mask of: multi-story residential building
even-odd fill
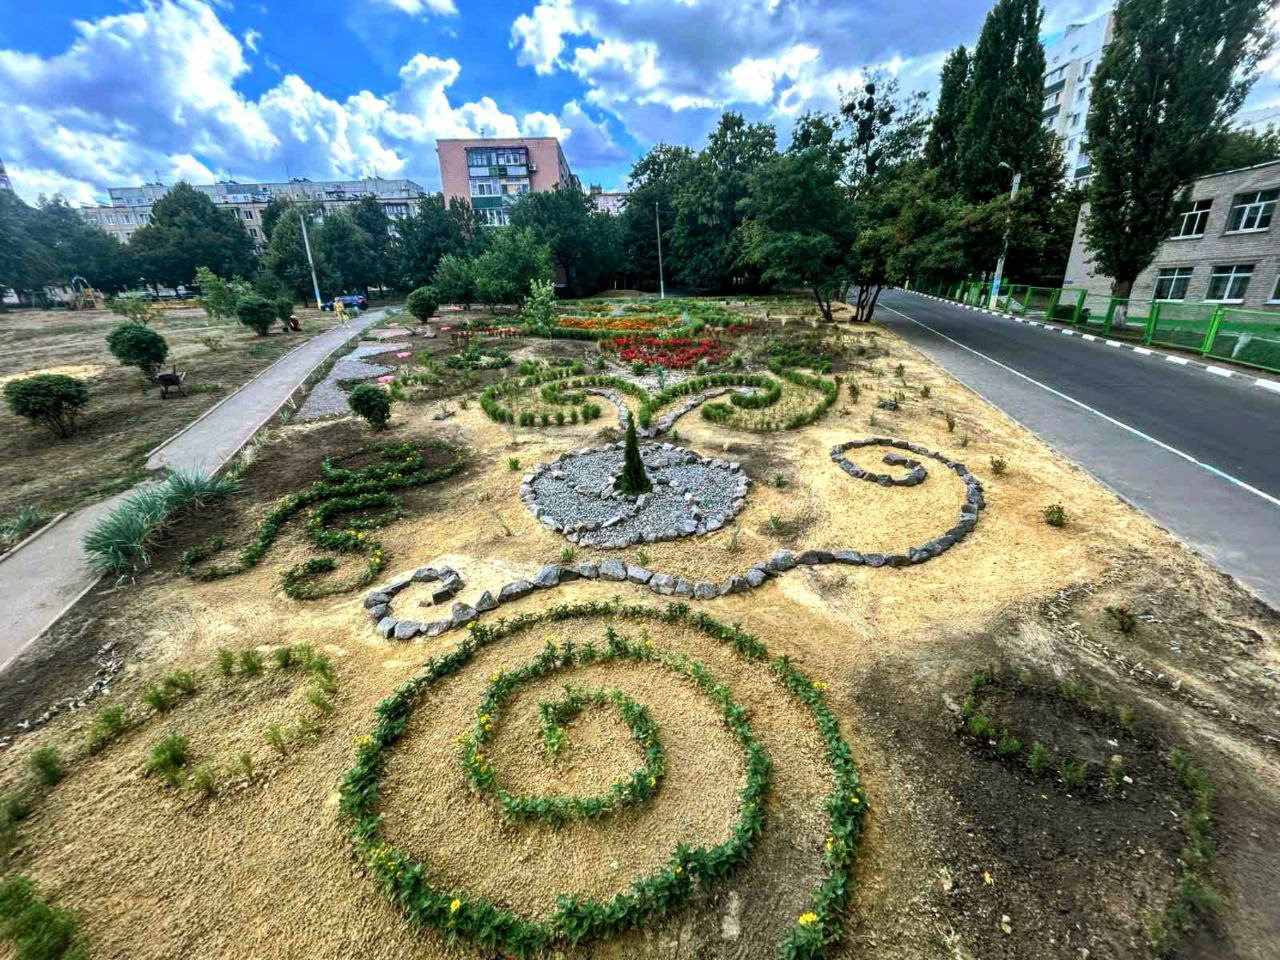
[[[13,192],[12,184],[8,176],[2,159],[0,159],[0,190],[5,190],[11,192]]]
[[[1046,73],[1044,83],[1043,125],[1061,136],[1066,160],[1066,179],[1069,184],[1083,185],[1087,181],[1090,171],[1085,129],[1094,75],[1105,47],[1112,40],[1112,15],[1108,13],[1089,21],[1069,25],[1061,38],[1045,46]]]
[[[629,195],[628,191],[604,191],[601,185],[593,184],[589,189],[590,200],[597,211],[616,216],[620,215],[624,212]]]
[[[1181,203],[1172,235],[1162,244],[1152,264],[1137,277],[1130,298],[1167,301],[1223,303],[1248,308],[1280,311],[1280,218],[1275,217],[1280,190],[1280,160],[1218,173],[1195,180],[1186,201]],[[1080,213],[1063,286],[1089,289],[1089,293],[1110,294],[1111,278],[1094,273],[1084,247],[1088,213],[1087,204]]]
[[[445,203],[457,199],[465,200],[473,206],[481,222],[490,225],[503,225],[509,222],[509,209],[523,194],[551,190],[563,184],[580,190],[580,183],[570,168],[558,140],[553,137],[519,138],[443,139],[436,141]]]
[[[271,199],[284,198],[319,202],[327,213],[340,210],[367,195],[377,199],[392,220],[408,215],[414,203],[425,194],[423,188],[413,180],[372,178],[342,181],[312,181],[301,177],[286,181],[265,183],[242,183],[226,180],[215,184],[193,185],[194,189],[209,196],[216,205],[230,210],[243,224],[256,246],[265,244],[265,235],[261,228],[262,213]],[[118,187],[108,189],[109,203],[81,209],[82,215],[122,242],[126,242],[135,230],[149,223],[153,204],[169,192],[172,186],[160,183],[149,183],[136,187]]]

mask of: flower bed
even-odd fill
[[[561,315],[558,320],[558,327],[572,329],[615,331],[622,332],[643,332],[668,328],[677,322],[677,318],[657,316],[644,317],[640,316],[597,316],[585,317]]]
[[[621,360],[629,363],[640,362],[651,365],[658,365],[671,369],[681,369],[691,367],[704,359],[709,364],[718,364],[727,360],[731,353],[730,348],[718,340],[708,338],[700,339],[681,337],[660,338],[656,337],[619,337],[613,339],[611,344]]]

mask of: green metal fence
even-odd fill
[[[1202,349],[1203,355],[1280,373],[1280,313],[1257,311],[1223,307],[1218,310],[1215,321],[1206,335]]]
[[[1151,312],[1144,339],[1148,343],[1201,351],[1203,350],[1217,311],[1216,305],[1201,303],[1157,302]]]

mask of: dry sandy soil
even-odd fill
[[[1213,775],[1217,857],[1204,875],[1223,903],[1167,946],[1177,957],[1267,959],[1280,952],[1280,807],[1275,760],[1280,743],[1279,616],[889,333],[841,325],[835,373],[860,384],[813,427],[759,435],[713,425],[692,413],[678,424],[683,444],[742,462],[754,482],[735,528],[644,549],[648,567],[712,580],[737,572],[781,548],[905,550],[954,524],[964,485],[939,467],[914,489],[853,482],[828,458],[833,443],[873,435],[907,438],[965,462],[984,483],[987,505],[973,535],[938,558],[909,568],[798,567],[754,591],[696,605],[722,621],[738,623],[827,687],[826,695],[858,762],[870,808],[842,938],[829,956],[889,958],[1135,958],[1157,956],[1149,931],[1179,884],[1187,797],[1166,758],[1178,746]],[[240,497],[187,520],[139,583],[99,590],[0,682],[2,729],[92,677],[94,651],[111,642],[127,664],[99,706],[125,704],[138,725],[96,756],[83,747],[96,708],[60,716],[0,755],[0,793],[23,789],[32,751],[56,744],[71,771],[20,826],[10,866],[30,876],[49,900],[78,913],[93,958],[257,957],[306,958],[490,956],[440,932],[410,926],[359,865],[337,808],[339,786],[379,702],[460,641],[459,631],[410,643],[381,640],[370,628],[359,592],[299,603],[281,595],[278,571],[317,553],[295,520],[258,566],[228,579],[197,583],[178,572],[179,550],[219,534],[235,549],[277,499],[316,480],[322,458],[355,451],[375,439],[361,424],[345,420],[274,428],[248,468]],[[607,897],[661,864],[673,844],[723,840],[744,775],[742,752],[690,685],[660,670],[610,664],[582,669],[572,680],[620,688],[650,708],[664,733],[669,773],[654,801],[599,822],[561,828],[501,822],[491,802],[466,790],[454,739],[475,721],[476,702],[493,674],[523,665],[547,642],[600,640],[607,622],[592,618],[539,627],[495,644],[423,697],[387,764],[382,801],[385,836],[427,862],[432,882],[543,918],[561,893]],[[814,723],[764,670],[687,627],[652,626],[654,645],[702,660],[745,706],[774,767],[765,832],[745,865],[674,916],[567,956],[772,958],[821,870],[829,773]],[[517,497],[522,471],[561,452],[597,442],[612,413],[588,426],[510,431],[456,396],[447,421],[430,418],[457,383],[446,379],[430,402],[397,404],[386,441],[443,437],[468,451],[461,474],[403,494],[407,516],[378,531],[393,574],[448,563],[465,577],[464,602],[559,559],[567,542],[535,521]],[[553,676],[518,699],[494,743],[493,762],[507,782],[532,792],[592,792],[636,766],[637,750],[615,715],[590,710],[574,723],[569,754],[552,763],[541,752],[536,703],[561,683]],[[306,642],[335,661],[335,707],[279,755],[265,740],[272,723],[292,730],[308,716],[305,679],[267,666],[261,678],[219,675],[215,651],[271,647]],[[1052,770],[1039,777],[961,729],[970,676],[983,669],[1003,675],[982,707],[997,724],[1090,764],[1092,780],[1071,788]],[[213,799],[142,774],[149,747],[170,731],[188,735],[194,758],[222,771]],[[636,585],[577,582],[502,606],[501,617],[591,598],[665,604]],[[139,700],[143,686],[175,667],[198,671],[198,691],[159,715]],[[582,344],[509,341],[515,355],[581,355]],[[1105,792],[1099,771],[1119,754],[1131,782]],[[425,585],[395,598],[402,612],[431,604]],[[797,326],[775,302],[770,332],[790,336]],[[1064,504],[1068,525],[1047,526],[1044,509]],[[875,399],[902,392],[899,412],[876,410]],[[1109,608],[1125,608],[1137,625],[1124,633]],[[856,452],[857,463],[878,467],[880,452]],[[607,558],[608,551],[578,550],[575,562]],[[243,752],[253,757],[253,779],[237,772]]]
[[[295,308],[303,332],[259,337],[235,320],[213,321],[199,308],[170,308],[154,326],[170,345],[166,369],[174,365],[187,372],[186,395],[160,401],[157,388],[145,384],[137,369],[122,367],[106,348],[105,337],[123,319],[109,311],[21,310],[0,312],[0,386],[12,379],[42,373],[65,374],[86,381],[91,398],[73,438],[60,440],[0,406],[0,519],[27,504],[48,516],[131,485],[140,479],[147,453],[291,349],[332,325],[332,319],[316,309]]]

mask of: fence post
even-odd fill
[[[1062,291],[1061,288],[1055,288],[1051,290],[1047,307],[1047,319],[1052,321],[1057,319],[1056,312]]]
[[[1077,301],[1074,308],[1071,322],[1073,326],[1077,326],[1081,323],[1081,319],[1085,301],[1087,297],[1087,289],[1083,289],[1078,292]]]
[[[1201,348],[1201,352],[1202,356],[1208,356],[1211,350],[1223,317],[1224,307],[1220,304],[1215,309],[1210,321],[1206,336]]]
[[[1149,313],[1144,334],[1144,343],[1149,345],[1152,341],[1153,336],[1157,326],[1159,313],[1161,309],[1161,303],[1158,301],[1153,301],[1150,306]]]

